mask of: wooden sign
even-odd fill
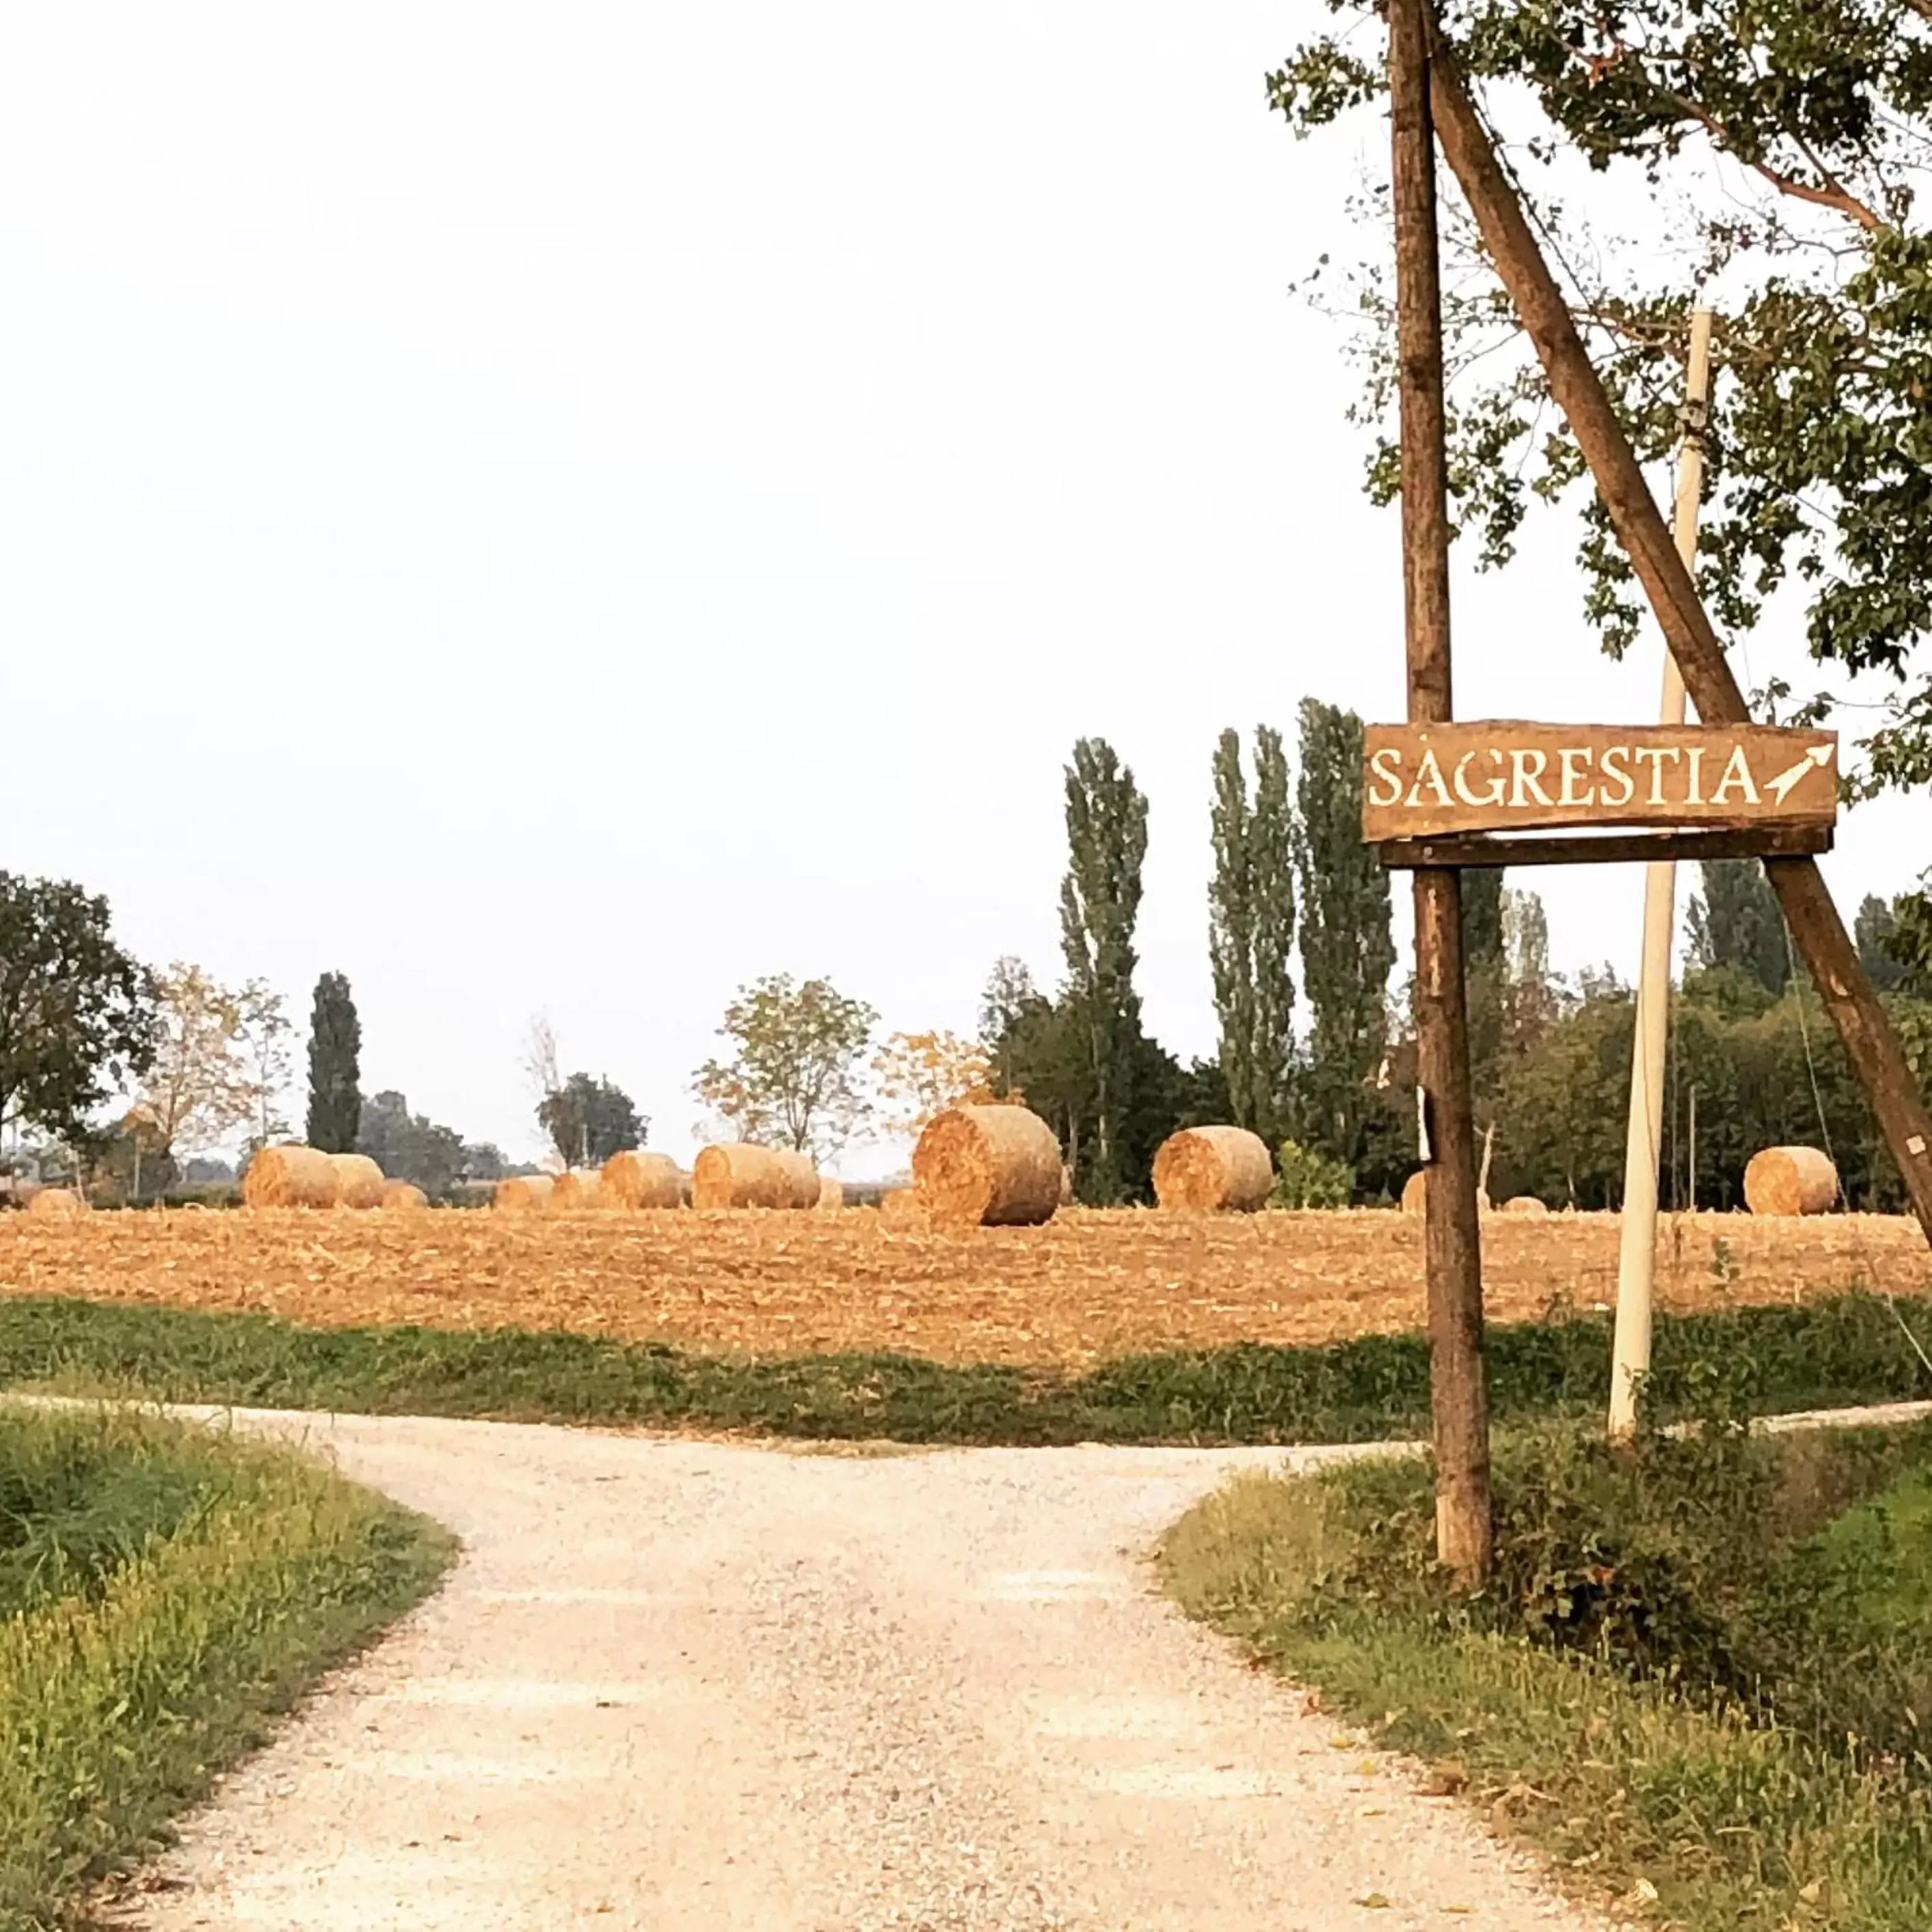
[[[1366,730],[1363,824],[1364,840],[1372,844],[1448,834],[1527,831],[1562,826],[1631,826],[1772,832],[1792,827],[1830,827],[1838,810],[1837,737],[1831,732],[1762,726],[1606,727],[1491,722],[1371,727]]]

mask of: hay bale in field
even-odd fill
[[[26,1211],[30,1216],[50,1221],[75,1220],[88,1210],[84,1198],[73,1190],[59,1187],[41,1187],[28,1200]]]
[[[819,1196],[816,1205],[819,1210],[826,1212],[842,1212],[845,1204],[844,1189],[842,1183],[829,1176],[820,1179]]]
[[[771,1149],[748,1143],[722,1143],[706,1148],[698,1155],[692,1172],[692,1205],[698,1208],[810,1209],[817,1207],[821,1189],[815,1167],[807,1156],[788,1150]]]
[[[386,1181],[381,1205],[385,1210],[406,1211],[427,1208],[428,1198],[423,1190],[414,1184],[398,1178]]]
[[[1423,1214],[1426,1211],[1426,1169],[1419,1169],[1406,1182],[1400,1202],[1400,1209],[1404,1214]],[[1476,1198],[1479,1214],[1493,1212],[1493,1204],[1487,1192],[1480,1188]]]
[[[1502,1204],[1500,1211],[1504,1215],[1522,1218],[1548,1218],[1550,1211],[1546,1204],[1535,1196],[1512,1197]]]
[[[496,1182],[492,1199],[492,1206],[500,1211],[524,1213],[544,1211],[550,1204],[554,1182],[550,1175],[541,1174],[508,1177]]]
[[[242,1184],[244,1202],[249,1208],[326,1208],[335,1206],[340,1198],[340,1178],[330,1156],[307,1145],[292,1144],[262,1148],[250,1160]]]
[[[611,1156],[602,1168],[602,1198],[604,1204],[628,1209],[674,1208],[685,1204],[682,1178],[674,1161],[668,1155],[628,1148]]]
[[[915,1150],[913,1162],[914,1186],[921,1208],[937,1226],[1034,1226],[1050,1220],[1060,1203],[1064,1168],[1058,1141],[1046,1122],[1024,1107],[1009,1104],[960,1106],[940,1114],[924,1129]]]
[[[1151,1177],[1158,1203],[1162,1210],[1196,1212],[1253,1211],[1264,1204],[1274,1184],[1274,1165],[1265,1144],[1253,1132],[1234,1126],[1216,1125],[1180,1130],[1163,1142],[1154,1158]]]
[[[1746,1204],[1753,1214],[1788,1216],[1822,1214],[1829,1210],[1838,1199],[1838,1173],[1828,1156],[1819,1149],[1801,1145],[1768,1148],[1754,1155],[1747,1166],[1743,1183]]]
[[[930,1226],[929,1218],[913,1186],[890,1188],[880,1198],[878,1210],[882,1221],[889,1225],[904,1228],[922,1228]]]
[[[572,1168],[555,1177],[548,1204],[552,1209],[587,1208],[604,1205],[600,1171],[594,1168]]]
[[[338,1205],[358,1210],[376,1209],[382,1205],[386,1183],[379,1165],[372,1159],[362,1154],[334,1154],[326,1156],[335,1170],[338,1181]]]

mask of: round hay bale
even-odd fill
[[[338,1178],[338,1205],[361,1210],[382,1207],[386,1183],[379,1166],[373,1159],[361,1154],[338,1154],[327,1156]]]
[[[845,1206],[844,1184],[837,1180],[827,1176],[820,1178],[819,1196],[816,1205],[820,1212],[842,1212]]]
[[[73,1190],[60,1187],[41,1187],[28,1200],[26,1210],[29,1216],[50,1221],[74,1220],[88,1210],[85,1198]]]
[[[381,1206],[386,1211],[407,1211],[424,1208],[428,1206],[427,1196],[421,1188],[405,1180],[394,1179],[386,1181]]]
[[[603,1204],[601,1171],[592,1168],[572,1168],[555,1177],[548,1204],[553,1210],[595,1208]]]
[[[1530,1196],[1512,1197],[1503,1203],[1500,1210],[1503,1215],[1521,1218],[1548,1218],[1550,1211],[1546,1204],[1538,1198]]]
[[[1785,1216],[1816,1214],[1827,1211],[1837,1202],[1839,1190],[1838,1175],[1831,1159],[1820,1150],[1801,1145],[1773,1148],[1760,1151],[1748,1162],[1743,1180],[1746,1204],[1753,1214]]]
[[[244,1203],[250,1208],[333,1208],[340,1199],[340,1180],[331,1156],[307,1145],[293,1144],[262,1148],[250,1160],[242,1184]]]
[[[1264,1204],[1274,1184],[1274,1166],[1265,1144],[1252,1131],[1220,1124],[1183,1130],[1167,1138],[1156,1154],[1151,1174],[1157,1202],[1163,1210],[1191,1212],[1253,1211]]]
[[[821,1190],[815,1167],[807,1156],[788,1150],[770,1149],[748,1143],[724,1143],[707,1147],[698,1155],[692,1172],[692,1204],[697,1208],[808,1209],[817,1207]]]
[[[496,1210],[507,1212],[541,1212],[549,1208],[554,1184],[552,1176],[540,1174],[508,1177],[496,1182],[491,1204]]]
[[[602,1198],[607,1204],[628,1209],[674,1208],[685,1204],[683,1179],[674,1161],[667,1155],[630,1148],[614,1154],[602,1169]]]
[[[1426,1212],[1426,1169],[1418,1169],[1405,1184],[1400,1202],[1400,1210],[1405,1214],[1422,1214]],[[1493,1204],[1486,1190],[1478,1189],[1477,1204],[1480,1215],[1493,1212]]]
[[[1028,1109],[1012,1104],[960,1106],[937,1115],[921,1134],[913,1159],[914,1185],[921,1207],[936,1226],[1034,1226],[1048,1221],[1059,1206],[1064,1168],[1058,1141],[1048,1123]]]

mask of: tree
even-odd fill
[[[993,1066],[986,1048],[947,1030],[916,1034],[896,1033],[889,1036],[874,1057],[872,1069],[883,1112],[880,1124],[888,1132],[916,1138],[936,1115],[956,1105],[984,1102],[998,1097],[992,1088]]]
[[[284,998],[260,980],[250,979],[236,995],[239,1024],[236,1042],[247,1070],[251,1103],[250,1151],[288,1138],[292,1129],[281,1106],[294,1070],[290,1042],[293,1029],[286,1014]]]
[[[1012,1067],[1006,1057],[1007,1046],[1028,1005],[1039,996],[1028,968],[1016,956],[1005,954],[995,961],[982,994],[979,1014],[979,1040],[982,1048],[992,1057],[998,1092],[1006,1093],[1013,1084]]]
[[[466,1151],[460,1136],[420,1114],[412,1114],[404,1094],[386,1090],[364,1102],[360,1111],[356,1150],[375,1160],[387,1177],[413,1183],[432,1201],[448,1201],[458,1180],[466,1177]]]
[[[1813,657],[1840,678],[1875,674],[1886,695],[1879,726],[1864,741],[1862,789],[1932,782],[1932,680],[1914,659],[1932,622],[1932,560],[1924,452],[1932,420],[1932,242],[1920,189],[1932,140],[1932,78],[1924,0],[1445,0],[1442,26],[1474,86],[1507,104],[1516,170],[1538,212],[1580,329],[1640,460],[1661,462],[1676,446],[1692,284],[1723,280],[1697,576],[1714,620],[1734,632],[1749,630],[1780,586],[1799,586]],[[1464,256],[1448,274],[1452,491],[1486,565],[1506,563],[1531,503],[1570,500],[1582,512],[1586,614],[1618,652],[1638,634],[1630,572],[1518,323],[1452,194],[1444,216]],[[1304,44],[1269,80],[1271,99],[1300,133],[1325,124],[1384,91],[1373,41],[1342,32]],[[1386,275],[1373,263],[1354,274],[1368,338],[1369,386],[1355,414],[1382,432],[1368,476],[1372,494],[1391,501],[1399,482],[1392,429],[1395,348]],[[1664,250],[1628,232],[1639,208],[1615,178],[1642,175]],[[1330,0],[1351,24],[1373,22],[1373,0]],[[1821,690],[1798,715],[1823,717],[1834,694]],[[1614,220],[1616,244],[1595,231]]]
[[[1916,891],[1900,896],[1893,903],[1894,926],[1887,943],[1888,950],[1904,970],[1903,987],[1921,999],[1932,1000],[1932,872],[1927,872]]]
[[[1705,968],[1731,968],[1744,973],[1774,995],[1783,992],[1790,977],[1791,952],[1780,907],[1761,865],[1753,860],[1705,861],[1701,866],[1704,891],[1690,902],[1687,919],[1692,959]]]
[[[1894,905],[1876,895],[1868,895],[1861,904],[1854,924],[1853,935],[1863,968],[1875,988],[1881,992],[1896,992],[1904,984],[1908,970],[1894,949],[1898,934],[1899,916]]]
[[[0,871],[0,1130],[26,1124],[62,1138],[80,1135],[90,1112],[150,1066],[155,1048],[152,978],[112,939],[108,902],[72,883],[30,880]]]
[[[241,996],[221,986],[200,967],[177,961],[154,980],[157,1015],[154,1057],[140,1096],[142,1110],[152,1130],[154,1152],[178,1158],[212,1146],[254,1114],[256,1097],[242,1042]]]
[[[777,1143],[824,1158],[834,1152],[854,1134],[868,1110],[858,1076],[877,1014],[864,1002],[842,995],[824,977],[799,983],[783,974],[764,977],[742,988],[728,1007],[718,1034],[733,1048],[728,1059],[707,1060],[694,1075],[694,1094],[748,1141]]]
[[[359,1087],[360,1026],[349,982],[340,973],[326,972],[320,977],[314,993],[309,1046],[309,1096],[307,1126],[308,1144],[327,1153],[349,1153],[356,1150],[362,1102]]]
[[[1101,1204],[1121,1199],[1125,1188],[1120,1141],[1142,1034],[1139,1002],[1132,984],[1136,959],[1133,944],[1147,841],[1147,800],[1109,746],[1098,738],[1078,740],[1064,778],[1069,865],[1061,890],[1062,945],[1069,974],[1064,996],[1089,1088],[1093,1135],[1090,1157],[1076,1163],[1076,1184],[1083,1184],[1082,1198]]]
[[[536,1116],[566,1166],[599,1166],[619,1151],[643,1145],[649,1122],[639,1115],[629,1096],[607,1078],[594,1079],[586,1072],[573,1074],[538,1103]]]
[[[1303,981],[1311,1011],[1304,1138],[1322,1153],[1355,1166],[1360,1160],[1370,1086],[1382,1067],[1388,1033],[1387,985],[1394,962],[1388,876],[1360,836],[1364,729],[1357,714],[1308,698],[1299,707],[1299,754],[1294,854],[1299,883]]]
[[[1222,732],[1213,763],[1215,797],[1210,820],[1215,865],[1210,888],[1210,948],[1216,1006],[1220,1024],[1220,1058],[1233,1120],[1274,1143],[1286,1129],[1293,1053],[1292,956],[1295,929],[1293,817],[1289,806],[1287,762],[1279,733],[1264,725],[1256,729],[1255,798],[1249,803],[1238,734],[1232,729]]]

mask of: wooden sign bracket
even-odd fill
[[[1615,862],[1684,862],[1706,860],[1814,856],[1833,849],[1834,828],[1828,824],[1804,824],[1540,836],[1493,836],[1474,833],[1384,840],[1376,844],[1382,864],[1390,870],[1434,867],[1484,868]]]

